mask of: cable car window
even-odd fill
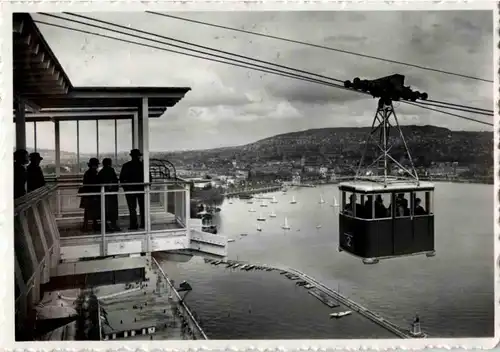
[[[355,215],[353,215],[357,218],[364,218],[366,217],[364,209],[364,204],[366,200],[366,196],[363,194],[355,194],[356,204],[355,211]]]
[[[426,191],[425,194],[425,199],[426,200],[422,199],[422,204],[425,201],[425,207],[427,211],[427,214],[433,214],[434,196],[434,192],[432,191]]]
[[[429,207],[425,200],[426,200],[426,195],[425,197],[426,192],[422,191],[418,192],[414,192],[412,193],[413,197],[413,201],[411,205],[411,212],[413,216],[423,216],[428,215],[428,211]]]
[[[391,216],[389,206],[391,203],[391,194],[389,193],[384,193],[382,194],[378,194],[374,195],[374,214],[376,219],[390,218]]]
[[[344,214],[350,216],[354,216],[355,204],[356,203],[355,194],[352,192],[343,192],[342,202],[343,208],[342,210]]]
[[[410,197],[410,193],[406,192],[407,193],[399,192],[401,193],[394,194],[394,199],[395,209],[394,216],[397,218],[405,217],[409,217],[410,215],[410,206],[409,201]]]
[[[363,196],[364,200],[362,207],[363,211],[363,218],[368,219],[374,219],[374,195],[370,194],[369,195],[365,195]]]

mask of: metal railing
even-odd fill
[[[189,189],[185,182],[171,181],[148,183],[121,183],[85,185],[73,182],[64,182],[58,185],[58,193],[54,208],[54,212],[65,243],[76,239],[80,240],[84,239],[93,243],[99,241],[101,245],[101,255],[106,255],[106,245],[107,239],[117,240],[140,235],[148,235],[145,251],[149,252],[151,248],[151,235],[162,234],[176,236],[181,232],[184,236],[188,234],[189,210]],[[128,221],[132,227],[127,230],[113,228],[113,223],[108,224],[109,220],[115,220],[118,227],[125,217],[130,217],[130,210],[127,204],[129,195],[140,195],[129,201],[134,201],[134,206],[140,209],[136,212],[137,224]],[[87,225],[88,221],[92,227],[93,233],[88,235],[81,232],[89,229],[79,229],[79,224]]]

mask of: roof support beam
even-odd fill
[[[26,149],[26,130],[25,107],[25,102],[21,99],[17,99],[16,123],[16,150],[22,149]]]

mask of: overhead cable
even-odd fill
[[[261,60],[238,54],[214,48],[209,47],[170,37],[142,30],[136,28],[132,28],[118,24],[94,18],[82,15],[71,13],[64,12],[64,14],[84,19],[89,20],[127,30],[135,31],[135,32],[158,37],[163,39],[188,45],[199,48],[216,52],[223,54],[232,56],[261,63],[268,65],[311,75],[320,78],[335,81],[339,83],[343,84],[343,81],[341,80],[318,74],[313,73],[303,70],[282,65],[267,61]],[[163,44],[170,45],[165,43]]]
[[[428,67],[379,57],[350,51],[302,41],[266,34],[246,30],[237,28],[210,23],[162,13],[150,11],[146,11],[146,13],[164,17],[213,27],[247,34],[283,41],[317,48],[361,57],[401,65],[444,74],[485,82],[493,83],[493,80],[486,79],[463,74]]]
[[[93,21],[107,25],[156,37],[200,48],[233,56],[286,69],[287,70],[294,71],[321,78],[341,83],[345,82],[339,79],[317,74],[312,72],[281,65],[266,61],[221,50],[184,41],[139,29],[121,25],[107,21],[101,20],[86,16],[70,13],[64,13],[68,15]],[[76,23],[97,28],[114,31],[114,32],[131,36],[145,40],[148,40],[181,49],[212,56],[219,58],[228,59],[238,63],[248,64],[247,62],[200,51],[195,49],[187,48],[182,46],[164,42],[149,38],[146,38],[128,33],[96,25],[92,25],[88,23],[51,14],[41,13],[43,15]],[[468,110],[458,109],[455,110],[476,113],[470,110],[479,110],[486,111],[488,110],[465,106],[461,105],[456,106],[461,107],[468,109]],[[267,69],[268,67],[257,65],[254,66]],[[443,102],[439,102],[439,103],[451,105],[456,105],[454,104]],[[282,73],[287,74],[287,72],[281,71],[276,71]],[[359,92],[361,93],[370,94],[366,92]],[[342,87],[347,90],[352,90],[347,88]],[[478,113],[479,114],[486,115],[483,113]],[[493,113],[491,110],[491,117]]]
[[[247,65],[242,65],[229,61],[225,61],[178,51],[164,48],[157,46],[125,39],[94,32],[73,28],[66,26],[37,20],[34,22],[50,26],[82,33],[114,40],[140,46],[147,47],[159,50],[188,56],[215,62],[227,64],[248,69],[277,75],[318,84],[369,95],[369,93],[361,92],[346,88],[343,86],[321,80],[268,68],[256,68],[255,66],[259,67],[260,66],[249,63],[244,63]],[[477,120],[463,116],[449,113],[437,109],[433,109],[410,102],[402,101],[402,102],[445,114],[484,124],[489,125],[493,125],[483,121]],[[120,32],[92,24],[89,24],[77,21],[76,22],[92,27],[104,29],[113,32]],[[150,41],[159,42],[152,39],[140,37],[135,35],[122,32],[123,34]],[[64,20],[75,21],[60,17],[50,15]],[[237,61],[233,59],[221,57],[227,60]],[[201,52],[214,57],[215,55]]]
[[[432,108],[422,105],[421,104],[407,101],[402,101],[400,102],[404,103],[418,107],[429,110],[456,117],[460,118],[485,125],[494,126],[492,123],[487,122],[471,118],[456,114]]]

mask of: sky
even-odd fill
[[[316,128],[371,125],[377,101],[370,97],[329,87],[198,59],[39,24],[39,28],[59,60],[74,86],[180,86],[193,88],[182,101],[159,118],[150,120],[150,150],[161,151],[210,148],[246,144],[277,134]],[[493,80],[493,27],[491,11],[473,11],[301,12],[178,12],[174,15],[381,57]],[[397,73],[407,76],[405,84],[428,94],[430,99],[493,109],[493,84],[436,73],[400,65],[200,25],[145,13],[93,13],[85,15],[143,30],[344,80],[356,77],[373,79]],[[403,104],[394,103],[401,124],[436,125],[455,130],[493,130],[486,126]],[[80,126],[80,149],[82,153],[95,152],[95,123],[87,122]],[[99,128],[100,151],[114,151],[113,122],[102,122]],[[61,127],[61,149],[76,152],[76,125],[68,123]],[[49,123],[37,126],[39,148],[54,148],[53,126]],[[120,122],[118,130],[118,150],[128,150],[131,144],[129,123]],[[105,33],[105,31],[34,14],[34,19]],[[28,147],[34,131],[30,125],[27,131]],[[492,122],[492,117],[475,115],[479,119]]]

